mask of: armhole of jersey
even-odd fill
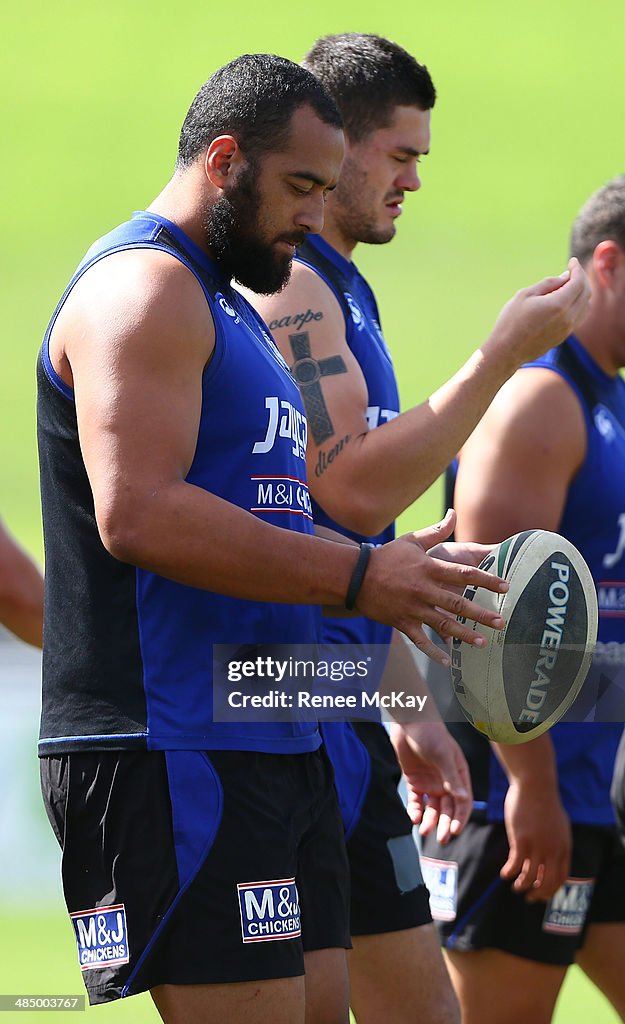
[[[297,262],[314,272],[327,286],[334,295],[343,314],[345,322],[346,334],[346,339],[348,339],[350,327],[353,321],[350,312],[343,294],[325,275],[320,269],[304,259],[297,258]]]
[[[209,378],[215,375],[223,358],[225,343],[222,326],[213,313],[210,294],[200,276],[193,266],[178,253],[168,247],[154,243],[142,243],[132,242],[117,246],[100,253],[84,265],[68,285],[57,306],[46,331],[41,350],[42,362],[46,375],[53,387],[69,401],[75,402],[74,389],[63,381],[52,365],[49,350],[49,344],[52,332],[59,315],[74,287],[91,267],[108,256],[118,252],[134,249],[146,249],[162,251],[170,255],[186,266],[198,281],[204,293],[215,330],[215,347],[211,357],[204,371],[204,376]]]
[[[57,313],[49,326],[44,337],[41,351],[42,363],[46,376],[53,388],[69,401],[74,403],[74,389],[65,383],[57,373],[52,364],[49,353],[49,341],[53,323],[56,319]]]
[[[595,433],[593,429],[593,419],[592,412],[594,405],[591,398],[584,393],[574,378],[566,369],[556,364],[543,364],[537,363],[520,368],[529,369],[536,368],[549,370],[555,373],[566,382],[577,398],[583,414],[585,429],[586,452],[583,461],[571,479],[571,484],[575,481],[588,459],[592,457],[592,452],[595,442]]]

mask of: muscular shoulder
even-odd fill
[[[492,542],[526,528],[558,529],[569,485],[586,457],[586,432],[583,412],[578,399],[570,386],[559,374],[544,368],[533,367],[519,370],[500,390],[480,423],[463,447],[455,490],[455,502],[458,515],[458,537]]]
[[[157,350],[159,344],[188,346],[205,352],[205,359],[209,359],[214,341],[214,328],[203,289],[194,275],[176,257],[154,250],[131,250],[112,254],[90,268],[74,287],[60,314],[51,338],[50,352],[53,363],[71,361],[78,348],[93,343],[104,349],[108,347],[118,348],[131,343],[140,345],[142,338]]]
[[[514,443],[527,447],[535,443],[543,450],[564,445],[570,449],[577,449],[577,462],[581,461],[585,447],[585,425],[583,411],[576,393],[568,382],[558,373],[544,367],[531,367],[521,368],[499,391],[476,432],[483,435],[487,432],[495,441]]]
[[[89,304],[92,310],[105,309],[111,306],[134,308],[139,315],[149,314],[150,310],[156,308],[162,313],[169,308],[183,314],[189,305],[192,314],[199,300],[203,298],[203,289],[194,274],[178,259],[168,253],[147,249],[132,249],[111,254],[91,267],[80,280],[70,296],[76,304]]]

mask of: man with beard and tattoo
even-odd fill
[[[566,290],[577,288],[584,274],[575,260],[569,273],[519,292],[502,312],[489,338],[465,366],[424,404],[401,414],[391,359],[383,339],[375,298],[350,258],[357,243],[383,244],[393,239],[405,192],[419,189],[418,165],[430,146],[430,114],[436,95],[428,70],[397,45],[379,37],[352,33],[319,39],[303,61],[331,93],[341,111],[345,127],[346,156],[337,188],[328,196],[324,232],[299,248],[289,284],[280,295],[253,299],[299,383],[309,419],[308,470],[315,520],[361,543],[384,544],[393,538],[393,520],[436,479],[481,417],[499,387],[521,363],[540,354],[566,335],[558,309],[564,300],[573,321],[583,312],[587,300],[580,290],[569,307]],[[353,949],[348,956],[352,1004],[358,1023],[449,1024],[458,1020],[458,1008],[440,952],[412,834],[412,824],[397,795],[398,767],[388,736],[380,722],[322,723],[322,734],[334,766],[346,833],[351,875],[351,921]],[[396,728],[396,746],[426,832],[438,821],[439,838],[457,834],[471,809],[465,759],[441,723],[413,722]],[[323,641],[338,645],[389,645],[391,628],[361,618],[324,620]],[[422,796],[429,792],[430,805],[423,811]]]
[[[315,721],[220,721],[212,714],[213,643],[248,645],[315,643],[320,635],[320,605],[350,605],[423,641],[422,623],[469,640],[472,633],[455,619],[456,612],[500,628],[503,620],[463,600],[454,589],[472,581],[501,592],[506,584],[461,561],[480,561],[480,550],[432,545],[450,534],[454,518],[374,552],[312,535],[305,472],[306,420],[297,386],[255,311],[230,286],[231,277],[257,290],[272,292],[288,279],[295,245],[322,227],[325,196],[336,183],[343,155],[342,121],[333,101],[311,73],[275,55],[245,55],[216,72],[195,97],[182,128],[175,174],[149,208],[96,242],[79,265],[51,320],[38,359],[38,425],[46,563],[41,771],[46,810],[63,851],[64,890],[90,1001],[96,1004],[148,990],[166,1024],[231,1021],[342,1024],[348,1020],[345,948],[349,943],[344,841],[332,775]],[[271,501],[266,484],[299,480],[300,505]]]

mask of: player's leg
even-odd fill
[[[605,923],[590,925],[583,948],[577,955],[577,962],[587,976],[603,993],[623,1020],[625,1020],[625,975],[623,953],[625,946],[625,923]]]
[[[305,952],[304,956],[305,966],[305,1024],[347,1024],[349,1017],[349,986],[345,948],[327,948]]]
[[[305,978],[283,978],[275,981],[249,982],[231,985],[163,985],[153,988],[151,993],[157,1008],[165,1024],[221,1024],[225,1021],[244,1021],[248,1024],[298,1024],[346,1024],[348,1019],[349,991],[344,949],[317,949],[304,954]]]
[[[306,978],[279,979],[274,981],[204,986],[159,986],[151,990],[151,995],[165,1024],[222,1024],[226,1021],[244,1021],[248,1024],[305,1024],[347,1024],[349,1013],[349,987],[344,949],[326,949],[308,952],[304,956]]]
[[[314,765],[319,775],[311,776],[311,788],[317,795],[308,829],[303,835],[299,844],[297,874],[301,912],[305,970],[306,1024],[347,1024],[349,1017],[349,985],[347,972],[346,949],[350,947],[349,914],[349,873],[342,820],[338,805],[333,769],[324,747],[319,752],[319,763]]]
[[[387,1024],[455,1024],[459,1019],[457,1004],[432,924],[427,891],[424,884],[410,822],[397,791],[400,773],[392,746],[383,725],[367,723],[354,726],[355,732],[366,749],[370,764],[370,782],[358,822],[348,840],[347,846],[351,872],[351,913],[353,950],[348,954],[352,1009],[359,1024],[377,1024],[381,1019]]]
[[[304,1024],[305,1002],[304,979],[300,977],[258,982],[251,982],[220,985],[163,985],[152,988],[151,995],[161,1017],[165,1024],[223,1024],[227,1021],[243,1021],[247,1024]]]
[[[351,1005],[358,1024],[376,1024],[381,1021],[421,1024],[458,1024],[460,1017],[459,1008],[441,952],[437,933],[433,924],[427,924],[417,928],[375,935],[353,937],[353,949],[348,955],[349,970],[352,989]]]
[[[345,949],[312,950],[304,955],[306,978],[291,978],[272,981],[206,986],[159,986],[151,990],[151,995],[165,1024],[221,1024],[225,1021],[244,1021],[248,1024],[305,1024],[347,1024],[349,1013],[349,987],[346,964]]]
[[[462,1010],[462,1024],[550,1024],[558,995],[568,967],[537,962],[494,949],[480,951],[459,953],[451,950],[447,954],[450,973]]]
[[[507,837],[502,823],[489,823],[482,812],[475,812],[462,833],[443,848],[430,836],[424,842],[423,870],[431,895],[431,905],[446,951],[451,978],[460,1003],[463,1024],[548,1024],[569,964],[573,962],[585,926],[594,879],[595,849],[587,850],[577,841],[575,827],[572,876],[550,902],[530,904],[500,879],[499,872],[508,855]]]
[[[625,1021],[625,972],[623,968],[623,950],[625,946],[625,852],[615,829],[595,829],[605,849],[604,861],[598,871],[589,915],[590,923],[582,944],[576,955],[576,961],[593,983],[599,988],[612,1004],[621,1017]]]

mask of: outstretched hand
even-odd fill
[[[504,802],[504,818],[509,847],[509,855],[500,872],[501,877],[512,882],[514,892],[526,893],[526,901],[533,902],[549,900],[566,880],[570,869],[572,842],[570,822],[557,793],[545,791],[511,782]]]
[[[449,538],[455,526],[455,513],[450,509],[442,521],[434,525],[404,536],[372,552],[368,569],[356,603],[358,611],[378,621],[392,625],[405,634],[428,656],[444,665],[451,663],[448,654],[435,645],[424,633],[422,626],[426,623],[442,636],[457,637],[474,646],[484,646],[487,639],[464,622],[468,619],[495,629],[502,629],[505,623],[497,611],[487,609],[461,596],[466,587],[472,585],[497,593],[507,592],[508,584],[499,577],[479,569],[463,560],[471,546],[476,548],[475,557],[483,557],[482,546],[460,545],[464,550],[462,557],[450,551],[451,545],[437,551],[435,546]],[[445,557],[436,557],[432,549]]]
[[[550,277],[517,292],[502,309],[486,344],[496,346],[502,359],[509,358],[511,371],[524,362],[531,361],[562,341],[572,332],[586,314],[590,298],[590,285],[586,274],[576,258],[570,258],[567,271],[557,277]]]
[[[437,840],[443,845],[462,831],[471,813],[473,801],[469,769],[461,749],[442,722],[413,722],[391,725],[391,739],[406,781],[408,796],[408,813],[421,835],[427,835],[436,827]]]

